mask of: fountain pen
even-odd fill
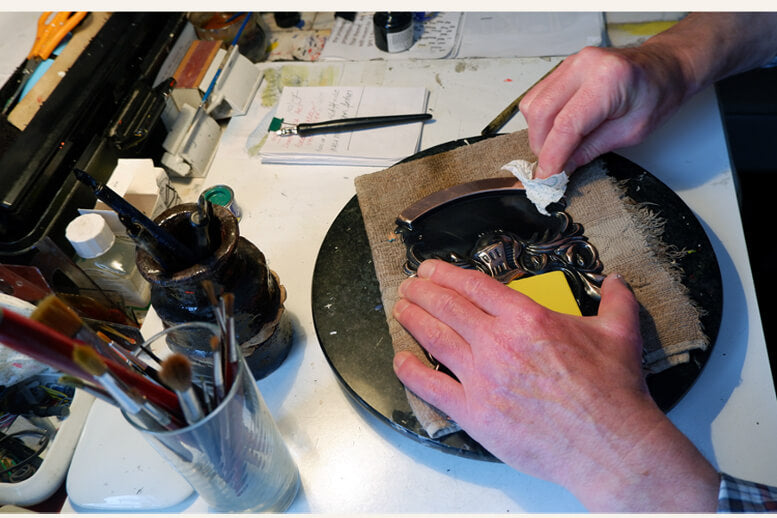
[[[409,114],[347,118],[311,123],[301,123],[282,128],[277,130],[276,134],[282,136],[296,135],[303,136],[324,133],[342,132],[360,129],[364,129],[429,120],[432,116],[427,113],[420,113],[416,114]]]

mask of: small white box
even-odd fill
[[[152,159],[119,159],[118,163],[106,185],[149,218],[153,219],[166,209],[180,203],[180,197],[170,183],[169,178],[163,168],[155,167]],[[119,221],[118,215],[99,199],[93,209],[79,209],[80,214],[93,213],[99,213],[105,218],[113,232],[118,235],[126,234],[125,226]]]

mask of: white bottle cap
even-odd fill
[[[70,222],[66,228],[66,237],[70,242],[78,255],[84,259],[88,259],[96,257],[104,253],[113,246],[115,240],[115,236],[105,220],[101,215],[94,213],[90,213],[79,216]]]

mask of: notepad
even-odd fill
[[[339,165],[388,167],[418,151],[424,122],[415,122],[384,127],[307,136],[280,136],[270,132],[259,153],[263,163],[314,165]],[[288,124],[307,123],[346,118],[385,115],[393,115],[426,112],[428,93],[424,87],[323,86],[319,87],[284,87],[274,117]]]

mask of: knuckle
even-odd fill
[[[571,110],[562,110],[556,117],[553,128],[554,131],[566,137],[578,140],[583,137],[583,129],[580,124],[582,120],[578,113],[576,113]]]
[[[440,345],[447,343],[447,337],[442,327],[437,325],[427,327],[425,341],[427,345],[435,349]]]
[[[440,313],[445,314],[455,312],[457,305],[456,297],[452,293],[446,292],[438,297],[435,304],[437,309]]]
[[[533,303],[522,309],[526,320],[531,323],[530,329],[535,332],[543,332],[546,330],[553,329],[557,325],[554,321],[552,312],[536,303]]]
[[[536,118],[545,116],[547,114],[553,113],[553,110],[557,101],[550,95],[543,95],[537,97],[532,100],[528,107],[528,116],[530,117],[534,116]]]
[[[603,154],[612,149],[612,147],[604,145],[600,142],[588,141],[584,141],[578,148],[573,157],[574,164],[586,164]]]
[[[472,294],[476,296],[480,295],[487,290],[490,278],[481,272],[477,271],[472,271],[470,275],[467,275],[463,282],[463,288],[465,293]]]

